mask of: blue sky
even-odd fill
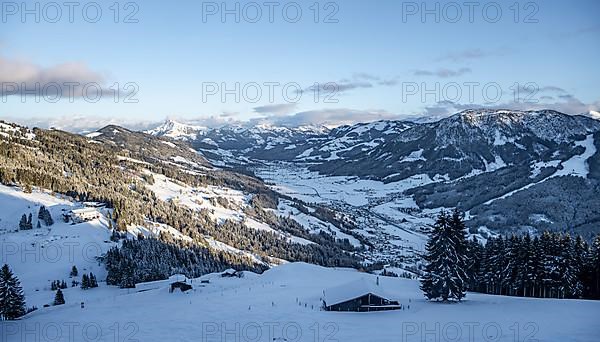
[[[30,13],[22,20],[22,9],[3,2],[0,35],[0,81],[5,87],[0,92],[0,117],[44,126],[99,125],[107,122],[122,123],[133,127],[160,121],[168,117],[211,124],[260,118],[279,124],[325,123],[330,125],[383,118],[445,115],[465,108],[487,106],[525,109],[552,108],[573,114],[598,109],[600,102],[598,57],[600,53],[600,3],[596,1],[564,1],[476,2],[471,19],[465,2],[433,1],[421,2],[348,0],[338,1],[273,1],[273,15],[269,19],[269,7],[262,2],[226,2],[227,10],[239,5],[240,22],[230,13],[222,20],[221,2],[177,1],[172,3],[150,0],[119,3],[117,22],[112,1],[96,1],[103,13],[94,24],[95,11],[88,1],[79,2],[71,19],[65,6],[57,23],[50,23],[56,15],[48,1],[28,2],[29,9],[40,14],[40,22]],[[70,102],[64,92],[56,103],[42,96],[38,104],[32,94],[26,96],[6,85],[62,84],[67,81],[100,84],[103,98],[92,104],[77,95]],[[234,89],[239,82],[239,102],[231,94],[222,99],[223,87]],[[124,103],[124,97],[135,90],[137,103]],[[119,82],[120,98],[115,104],[112,88]],[[273,84],[274,97],[270,100],[266,84]],[[254,3],[262,10],[262,16],[257,18]],[[291,97],[298,94],[296,87],[303,89],[300,99]],[[134,88],[122,89],[127,82],[135,84]],[[423,9],[438,14],[428,14],[422,19]],[[330,97],[315,96],[315,89]],[[125,23],[128,15],[138,23]],[[520,92],[515,102],[515,90],[524,87]],[[302,16],[296,16],[296,8],[302,9]],[[83,8],[87,4],[88,16],[84,17]],[[256,96],[256,89],[262,90],[262,96]],[[494,97],[498,89],[503,97]],[[288,96],[282,94],[285,85]]]

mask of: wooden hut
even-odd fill
[[[171,283],[170,286],[170,293],[172,293],[177,289],[178,289],[182,292],[185,292],[192,289],[192,287],[191,285],[184,282],[178,281],[177,282]]]
[[[391,299],[391,296],[383,291],[380,286],[361,279],[338,287],[327,289],[325,292],[325,310],[330,311],[343,311],[366,312],[377,311],[396,310],[401,308],[399,302]]]

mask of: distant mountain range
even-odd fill
[[[0,144],[6,147],[4,170],[0,174],[10,184],[22,178],[35,185],[61,192],[75,192],[81,196],[109,200],[123,207],[122,222],[141,224],[149,217],[168,223],[185,234],[192,234],[194,226],[177,220],[198,219],[181,212],[180,200],[192,207],[205,203],[211,210],[198,211],[199,217],[217,215],[204,233],[242,250],[247,250],[244,240],[263,238],[260,232],[271,232],[291,241],[317,242],[301,248],[304,261],[316,252],[332,251],[330,257],[343,257],[356,248],[362,256],[373,260],[405,262],[421,249],[424,234],[440,209],[460,208],[466,215],[466,223],[471,233],[484,237],[499,233],[540,232],[544,230],[567,231],[589,237],[600,229],[600,121],[584,115],[573,116],[554,111],[467,110],[434,122],[418,122],[386,120],[329,128],[320,126],[284,127],[265,125],[250,127],[232,125],[216,128],[189,125],[170,121],[146,132],[136,132],[114,125],[80,136],[54,130],[32,130],[9,123],[0,123]],[[198,188],[208,186],[218,192],[239,191],[244,194],[236,205],[222,199],[208,205]],[[220,230],[223,209],[230,210],[226,217],[236,218],[235,234]],[[33,147],[46,145],[36,166],[27,165]],[[167,195],[181,198],[165,205],[160,198]],[[291,248],[277,249],[278,257],[284,258]],[[270,247],[256,247],[253,253],[268,253]],[[170,209],[182,216],[170,215]]]
[[[331,130],[324,127],[304,127],[290,128],[264,125],[255,127],[231,126],[211,128],[192,126],[170,121],[145,133],[186,141],[214,162],[222,163],[224,158],[231,162],[247,163],[253,160],[274,160],[311,163],[313,169],[327,174],[350,175],[383,180],[388,182],[423,173],[433,177],[438,175],[452,180],[473,173],[493,171],[503,166],[536,161],[548,161],[562,153],[569,153],[569,145],[589,134],[594,134],[600,130],[600,121],[584,116],[574,116],[552,111],[467,110],[435,122],[421,123],[385,120],[339,127]]]
[[[300,127],[296,128],[269,126],[250,127],[234,126],[211,128],[189,126],[171,121],[146,133],[188,142],[214,164],[249,168],[259,163],[282,162],[300,165],[324,175],[357,177],[390,183],[401,181],[414,176],[430,177],[431,183],[407,190],[420,208],[458,207],[470,214],[470,225],[475,229],[482,226],[498,230],[512,229],[525,230],[547,229],[584,231],[589,230],[600,231],[600,211],[591,207],[600,208],[600,121],[593,118],[599,113],[590,112],[586,115],[570,115],[551,110],[527,111],[474,109],[466,110],[434,122],[419,122],[386,120],[327,129],[323,127]],[[505,212],[509,207],[514,213]],[[518,204],[517,199],[527,202]]]

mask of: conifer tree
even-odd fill
[[[511,238],[506,241],[506,262],[502,271],[502,280],[503,284],[502,286],[505,290],[507,295],[513,295],[516,291],[517,286],[516,286],[519,267],[521,263],[519,259],[519,240],[514,234]]]
[[[88,274],[83,274],[81,284],[81,288],[85,290],[86,289],[90,288],[90,280]]]
[[[6,263],[0,270],[0,318],[8,320],[13,320],[20,317],[26,313],[25,299],[19,280],[12,272]]]
[[[54,305],[61,305],[65,304],[65,301],[64,296],[61,290],[62,289],[58,289],[56,293],[55,298],[53,304]]]
[[[558,276],[557,269],[557,258],[556,254],[557,250],[555,235],[545,231],[540,238],[541,246],[543,253],[542,292],[542,297],[547,298],[552,297],[555,292],[556,284]]]
[[[560,291],[562,295],[561,298],[578,298],[580,295],[582,290],[582,286],[578,276],[579,272],[579,266],[576,261],[574,245],[569,234],[566,234],[561,241],[561,254],[559,266],[560,282]]]
[[[483,283],[482,290],[485,293],[495,293],[495,290],[493,286],[494,280],[494,266],[491,261],[494,255],[493,252],[494,245],[496,244],[496,238],[489,238],[483,250],[483,259],[481,262],[481,271],[480,269],[481,282]]]
[[[88,278],[88,284],[89,288],[93,288],[98,287],[98,284],[96,278],[94,274],[90,272]]]
[[[541,291],[543,282],[544,270],[544,265],[543,263],[544,257],[542,244],[540,239],[536,236],[532,242],[532,248],[533,250],[531,256],[531,267],[533,270],[532,278],[532,282],[531,297],[541,297],[542,295]]]
[[[44,220],[45,210],[46,210],[45,206],[41,205],[38,214],[38,219],[40,220]]]
[[[465,269],[466,264],[467,242],[465,235],[464,225],[460,212],[456,211],[450,216],[442,211],[433,227],[426,249],[425,261],[427,262],[425,269],[425,273],[421,281],[421,288],[428,299],[433,299],[446,301],[451,300],[461,300],[465,295],[465,290],[468,278]]]
[[[483,265],[482,262],[484,251],[483,247],[478,241],[476,237],[474,236],[468,245],[467,272],[469,279],[469,284],[468,288],[472,291],[481,291],[480,287],[482,276]]]
[[[19,223],[19,229],[22,230],[27,230],[28,225],[27,222],[27,216],[24,214],[23,214]]]
[[[41,206],[38,215],[38,219],[42,221],[43,221],[46,226],[50,226],[54,224],[53,218],[52,217],[50,213],[45,206]]]
[[[592,249],[590,254],[591,272],[592,270],[591,282],[591,286],[592,290],[591,291],[593,298],[600,299],[600,234],[596,236],[593,242]]]
[[[76,266],[74,265],[73,264],[70,274],[71,277],[77,277],[78,275],[78,270]]]

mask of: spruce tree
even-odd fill
[[[600,299],[600,234],[594,239],[593,243],[589,259],[590,259],[592,275],[591,278],[591,291],[593,298]]]
[[[40,220],[44,220],[45,210],[46,210],[45,206],[42,205],[39,210],[38,215],[38,219]]]
[[[23,214],[20,220],[19,225],[19,229],[22,230],[26,230],[28,226],[27,223],[27,216],[24,214]]]
[[[483,250],[483,259],[481,263],[481,277],[483,284],[482,288],[484,293],[494,293],[495,290],[493,286],[494,278],[494,266],[492,263],[492,258],[494,257],[493,250],[495,246],[496,242],[496,238],[489,238]]]
[[[527,296],[528,292],[531,288],[532,270],[530,269],[531,265],[531,261],[532,243],[530,235],[527,234],[523,237],[518,237],[517,249],[516,278],[513,286],[515,290],[514,295],[523,296]]]
[[[561,298],[578,298],[580,295],[582,290],[582,286],[578,276],[579,272],[579,266],[576,262],[574,245],[569,234],[566,234],[561,241],[561,253],[559,261],[560,287]]]
[[[56,293],[55,298],[53,304],[54,305],[60,305],[65,304],[65,301],[64,296],[61,290],[62,289],[58,289]]]
[[[519,267],[522,263],[519,259],[519,238],[512,234],[511,238],[506,241],[506,254],[505,256],[506,262],[502,271],[502,280],[503,284],[502,287],[505,288],[507,295],[514,295],[516,291],[517,286],[516,286]]]
[[[72,271],[71,269],[70,276],[73,277],[77,277],[78,275],[78,270],[76,266],[74,266],[76,265],[72,266]]]
[[[425,259],[427,263],[424,276],[421,280],[421,288],[424,292],[425,296],[430,300],[434,299],[446,301],[453,299],[460,300],[465,296],[465,290],[468,279],[466,272],[466,263],[467,243],[464,224],[461,216],[458,211],[454,211],[451,217],[444,212],[441,212],[430,234],[430,238],[427,244]]]
[[[86,289],[90,288],[90,280],[88,275],[87,274],[83,274],[81,284],[81,288],[85,290]]]
[[[50,226],[53,225],[54,222],[52,217],[50,213],[45,206],[41,206],[38,215],[38,219],[42,221],[43,221],[46,226]]]
[[[482,276],[482,272],[483,266],[482,262],[484,251],[485,250],[474,235],[472,239],[468,244],[467,273],[469,277],[469,284],[468,288],[472,291],[481,291]]]
[[[89,277],[89,286],[90,288],[94,288],[98,287],[98,284],[96,278],[94,274],[90,272]]]
[[[542,293],[542,298],[549,298],[554,296],[556,288],[556,284],[558,276],[557,269],[557,255],[556,257],[557,249],[555,235],[545,231],[540,238],[541,246],[543,252]]]
[[[20,317],[26,313],[25,298],[18,278],[14,275],[6,263],[0,270],[0,315],[2,319],[13,320]]]
[[[532,244],[531,267],[529,268],[533,269],[532,280],[532,297],[541,297],[542,295],[541,290],[543,286],[544,268],[544,254],[541,240],[536,236],[533,240]]]

